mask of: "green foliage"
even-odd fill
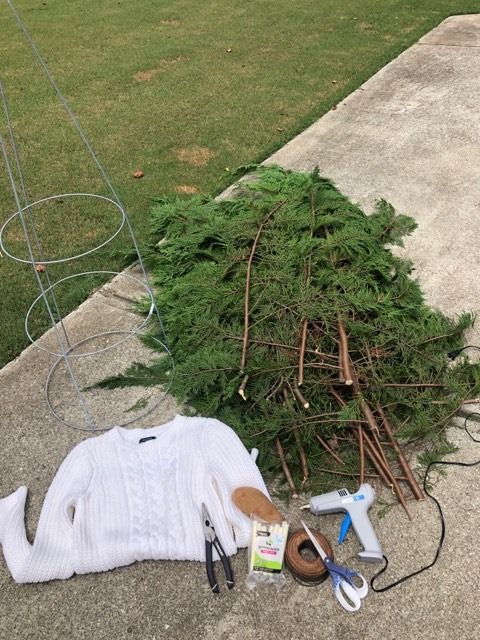
[[[163,200],[155,206],[152,217],[153,243],[146,257],[159,291],[158,301],[177,368],[170,392],[203,415],[215,416],[234,427],[246,445],[260,448],[263,469],[277,471],[279,466],[274,443],[279,436],[295,477],[301,474],[296,435],[300,435],[309,460],[314,483],[323,481],[319,470],[330,465],[316,435],[333,440],[354,468],[359,459],[349,439],[352,421],[362,419],[358,393],[339,382],[338,355],[338,317],[348,333],[349,352],[363,396],[372,408],[381,404],[401,439],[442,437],[444,426],[463,399],[479,388],[480,370],[463,359],[453,366],[445,354],[461,346],[463,333],[474,321],[468,313],[452,320],[426,306],[418,284],[410,277],[411,263],[396,257],[388,247],[401,244],[404,236],[414,231],[414,220],[398,213],[387,203],[379,200],[375,212],[368,217],[316,171],[307,175],[271,167],[258,169],[253,180],[247,181],[236,199],[216,200],[201,198]],[[241,370],[247,267],[255,238],[263,223],[252,262],[249,298],[249,333],[245,368]],[[308,320],[302,393],[311,406],[306,411],[292,393],[298,377],[301,327],[304,319]],[[160,360],[151,371],[137,365],[131,372],[134,382],[165,381],[170,362]],[[328,390],[333,386],[346,404],[340,408]],[[247,373],[246,402],[237,392]]]

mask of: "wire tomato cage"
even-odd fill
[[[107,422],[113,411],[115,392],[97,389],[98,371],[104,371],[99,361],[102,357],[108,357],[116,374],[115,366],[123,366],[128,356],[134,361],[151,360],[153,352],[142,343],[145,336],[156,347],[155,356],[161,355],[170,359],[170,383],[174,372],[174,362],[168,346],[162,319],[127,211],[79,121],[62,93],[12,1],[7,0],[18,26],[87,151],[109,195],[85,192],[56,194],[33,201],[28,198],[25,178],[4,84],[0,81],[0,94],[7,134],[6,140],[0,136],[0,147],[16,209],[6,220],[0,230],[0,252],[20,264],[31,266],[40,292],[25,315],[25,332],[32,345],[54,359],[47,374],[44,388],[47,405],[54,416],[63,424],[79,430],[100,431],[113,427]],[[135,293],[134,299],[142,299],[143,316],[132,312],[107,314],[106,326],[97,326],[95,332],[83,336],[67,317],[65,300],[73,300],[72,288],[79,285],[89,291],[107,281],[120,291],[127,289]],[[78,270],[55,280],[51,275],[56,265],[65,265],[74,270],[79,261],[109,249],[122,232],[128,238],[135,266],[122,272],[106,269]],[[92,236],[96,240],[90,248],[81,247],[69,255],[62,255],[61,248],[65,243],[55,242],[55,231],[62,228],[73,209],[91,227],[84,240]],[[115,426],[125,426],[134,423],[153,411],[165,398],[170,387],[168,383],[136,403],[134,416],[115,421]],[[104,226],[114,226],[97,239],[98,231],[94,226],[100,217]],[[55,397],[55,384],[68,389],[59,402]],[[44,327],[46,318],[51,329],[44,336],[36,337],[36,330]],[[43,313],[43,323],[38,319]]]

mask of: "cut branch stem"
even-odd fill
[[[307,336],[307,329],[308,323],[307,319],[304,319],[302,324],[300,346],[299,362],[298,371],[298,386],[301,386],[303,384],[304,376],[304,361],[306,344]]]
[[[338,317],[337,327],[338,325],[339,345],[339,352],[340,356],[341,368],[343,373],[345,385],[349,386],[353,384],[354,380],[353,375],[350,364],[350,357],[348,347],[348,340],[344,325],[342,320]]]
[[[385,464],[381,456],[375,449],[372,442],[365,432],[363,435],[367,452],[372,462],[375,460],[374,465],[380,473],[380,467],[384,474],[388,479],[387,485],[392,487],[398,499],[411,521],[412,519],[411,515],[407,507],[404,495],[389,466]]]
[[[247,399],[245,392],[246,386],[249,378],[249,374],[245,375],[242,381],[238,390],[239,395],[240,395],[245,402]]]
[[[292,498],[298,498],[298,493],[291,473],[286,460],[284,451],[278,436],[275,441],[276,448],[286,480],[289,485],[292,492]]]
[[[417,500],[424,500],[425,496],[416,479],[409,464],[408,463],[397,441],[394,436],[392,428],[387,418],[380,405],[377,405],[377,411],[383,423],[383,427],[390,440],[391,444],[397,455],[401,466],[408,480],[408,482],[413,494]]]
[[[249,315],[250,293],[251,270],[259,238],[266,223],[278,209],[280,209],[286,201],[280,201],[270,210],[261,223],[256,234],[248,260],[247,267],[244,302],[244,330],[242,351],[240,369],[242,373],[245,369],[248,345],[249,333]]]
[[[359,472],[360,484],[363,484],[365,479],[365,455],[364,451],[363,432],[363,427],[359,425],[358,431],[359,453]]]
[[[293,387],[291,389],[292,392],[295,397],[299,403],[304,409],[308,409],[310,405],[308,401],[305,398],[298,387],[298,384],[296,379],[294,379]]]
[[[296,442],[301,464],[303,476],[302,485],[306,483],[308,479],[309,475],[309,471],[307,459],[305,451],[298,428],[293,430],[293,431]]]
[[[327,443],[319,434],[315,434],[318,441],[337,463],[343,465],[345,464],[343,460],[335,453]]]

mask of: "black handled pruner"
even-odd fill
[[[234,584],[233,575],[230,563],[218,538],[205,505],[202,502],[202,520],[204,532],[206,548],[206,570],[210,586],[213,593],[219,593],[220,589],[214,573],[212,552],[212,548],[215,548],[221,560],[225,574],[225,579],[228,589],[233,588]]]

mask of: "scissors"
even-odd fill
[[[302,520],[301,522],[311,541],[321,558],[331,578],[335,595],[340,604],[349,612],[357,611],[361,605],[361,600],[368,594],[368,584],[363,576],[359,573],[348,568],[337,565],[333,561],[326,553],[316,538],[306,524]],[[354,582],[355,578],[362,580],[361,586],[357,586]]]
[[[217,536],[209,514],[204,503],[202,503],[202,520],[206,546],[206,569],[209,582],[212,592],[218,594],[220,590],[214,571],[213,564],[212,549],[215,548],[222,563],[225,574],[225,581],[228,589],[233,588],[234,582],[232,569],[228,558],[225,553],[223,548]]]

